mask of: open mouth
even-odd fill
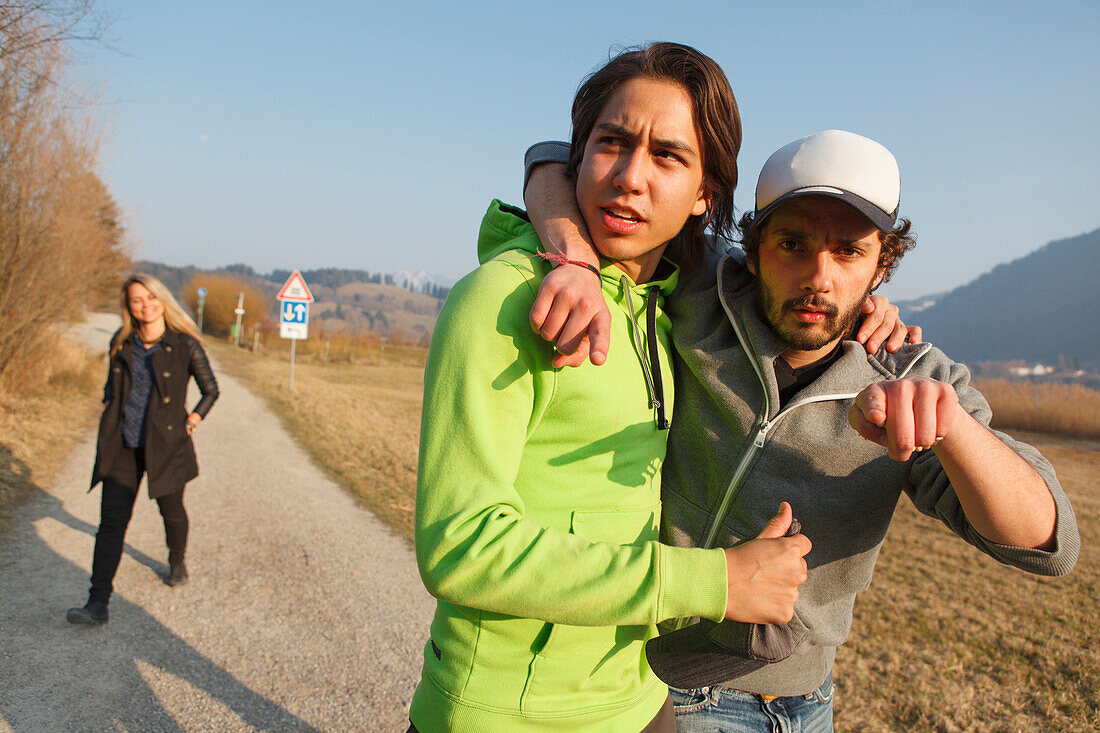
[[[627,235],[636,233],[645,223],[644,219],[635,211],[616,207],[600,207],[599,210],[603,226],[607,231],[614,234]]]
[[[632,223],[639,223],[642,221],[641,217],[632,212],[624,210],[605,207],[601,207],[603,212],[610,217],[622,221]]]

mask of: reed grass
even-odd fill
[[[1080,385],[1040,384],[994,379],[974,383],[988,400],[993,411],[992,427],[1006,431],[1019,430],[1085,438],[1100,438],[1100,392]]]

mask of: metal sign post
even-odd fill
[[[207,289],[204,287],[199,287],[197,290],[198,299],[197,304],[197,324],[199,333],[202,334],[203,317],[205,298],[207,294]]]
[[[289,382],[289,390],[293,391],[294,387],[294,377],[295,355],[297,338],[291,338],[291,352],[290,359]]]
[[[297,340],[307,338],[309,304],[315,301],[299,271],[295,270],[282,287],[276,297],[280,302],[280,337],[291,339],[290,372],[289,387],[292,391],[294,387],[294,370]]]
[[[239,347],[240,343],[240,335],[242,322],[242,318],[245,312],[243,306],[244,292],[239,293],[237,306],[234,311],[236,315],[236,322],[233,331],[234,341],[236,346]]]

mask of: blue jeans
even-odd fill
[[[819,689],[807,695],[767,699],[759,695],[721,687],[715,687],[687,690],[671,688],[678,733],[832,733],[833,684],[831,673]]]

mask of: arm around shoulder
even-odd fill
[[[575,182],[565,175],[565,163],[568,159],[569,148],[560,143],[541,143],[528,150],[524,194],[530,220],[547,252],[559,255],[572,262],[554,269],[544,280],[530,314],[531,327],[545,339],[556,343],[559,352],[554,366],[579,366],[588,358],[596,365],[604,363],[609,345],[610,313],[604,300],[598,270],[600,261],[576,201]]]

